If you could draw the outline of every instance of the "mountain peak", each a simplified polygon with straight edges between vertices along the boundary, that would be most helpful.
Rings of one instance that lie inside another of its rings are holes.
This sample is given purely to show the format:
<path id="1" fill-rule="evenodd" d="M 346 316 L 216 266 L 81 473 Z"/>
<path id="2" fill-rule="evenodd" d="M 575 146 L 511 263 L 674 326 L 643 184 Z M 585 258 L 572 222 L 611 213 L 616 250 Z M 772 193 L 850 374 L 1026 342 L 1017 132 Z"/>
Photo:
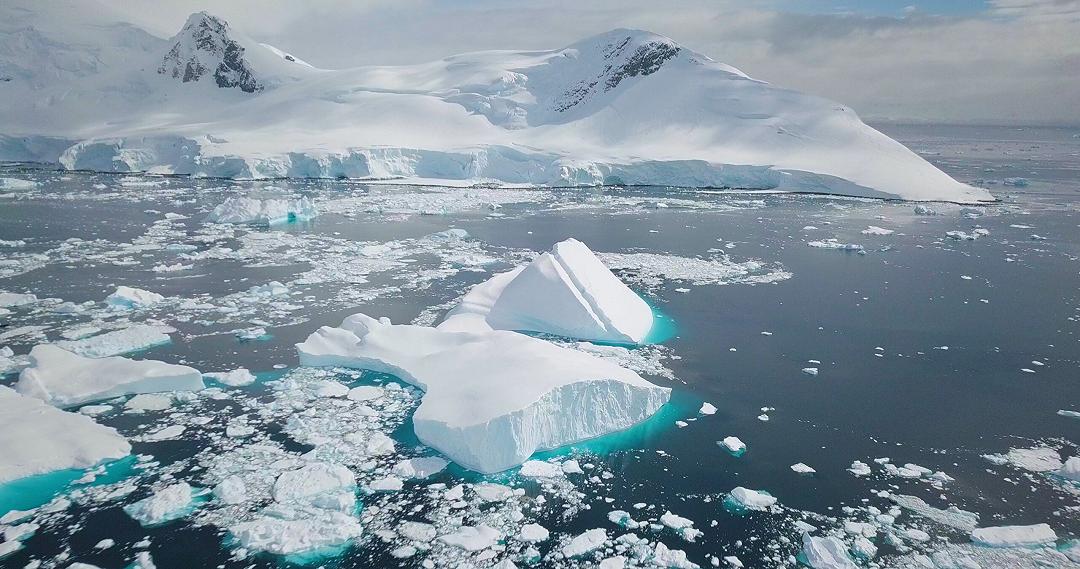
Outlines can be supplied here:
<path id="1" fill-rule="evenodd" d="M 237 88 L 247 93 L 259 92 L 265 87 L 257 78 L 250 64 L 244 57 L 245 48 L 233 37 L 227 22 L 204 11 L 200 11 L 190 15 L 182 29 L 172 40 L 172 46 L 164 57 L 158 72 L 186 82 L 196 82 L 211 75 L 219 88 Z"/>

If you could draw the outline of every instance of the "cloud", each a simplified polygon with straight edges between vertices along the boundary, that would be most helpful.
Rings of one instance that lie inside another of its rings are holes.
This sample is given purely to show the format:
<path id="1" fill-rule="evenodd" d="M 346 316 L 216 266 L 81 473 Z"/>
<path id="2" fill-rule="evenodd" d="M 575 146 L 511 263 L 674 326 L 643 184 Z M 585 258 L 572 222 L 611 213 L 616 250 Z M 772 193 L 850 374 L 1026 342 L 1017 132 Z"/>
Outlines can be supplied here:
<path id="1" fill-rule="evenodd" d="M 740 68 L 754 77 L 847 103 L 866 118 L 883 118 L 1006 123 L 1039 122 L 1080 124 L 1080 9 L 1080 0 L 990 0 L 984 10 L 938 15 L 898 4 L 892 15 L 847 12 L 811 13 L 788 11 L 791 3 L 684 0 L 676 4 L 642 0 L 567 1 L 563 0 L 369 0 L 365 1 L 321 0 L 298 3 L 282 0 L 236 0 L 225 2 L 165 0 L 153 3 L 109 0 L 124 11 L 175 31 L 191 11 L 204 8 L 225 18 L 254 37 L 287 50 L 319 66 L 336 68 L 367 64 L 402 64 L 426 61 L 461 52 L 488 49 L 552 49 L 615 27 L 640 27 L 668 35 L 690 48 Z"/>

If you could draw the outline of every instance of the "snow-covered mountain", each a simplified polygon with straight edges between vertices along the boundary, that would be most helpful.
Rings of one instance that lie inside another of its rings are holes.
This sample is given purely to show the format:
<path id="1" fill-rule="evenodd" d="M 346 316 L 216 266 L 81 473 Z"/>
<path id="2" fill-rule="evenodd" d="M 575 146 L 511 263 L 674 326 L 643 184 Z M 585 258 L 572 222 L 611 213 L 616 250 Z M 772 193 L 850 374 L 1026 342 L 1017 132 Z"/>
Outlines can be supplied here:
<path id="1" fill-rule="evenodd" d="M 0 159 L 57 162 L 70 169 L 155 172 L 228 177 L 347 177 L 461 185 L 483 182 L 550 185 L 647 184 L 774 189 L 919 200 L 982 201 L 991 199 L 988 192 L 957 182 L 898 143 L 861 122 L 854 112 L 843 105 L 763 83 L 661 35 L 619 28 L 552 51 L 495 51 L 464 54 L 425 64 L 321 70 L 275 47 L 259 43 L 205 11 L 192 15 L 175 37 L 163 39 L 85 1 L 51 12 L 43 6 L 0 6 L 0 98 L 11 103 L 0 106 Z"/>

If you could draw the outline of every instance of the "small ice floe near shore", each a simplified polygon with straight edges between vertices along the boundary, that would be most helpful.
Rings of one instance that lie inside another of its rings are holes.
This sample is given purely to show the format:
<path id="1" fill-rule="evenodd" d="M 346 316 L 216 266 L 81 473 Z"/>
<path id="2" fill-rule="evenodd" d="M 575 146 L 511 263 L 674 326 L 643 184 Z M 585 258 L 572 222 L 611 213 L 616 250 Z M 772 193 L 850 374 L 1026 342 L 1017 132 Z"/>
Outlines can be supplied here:
<path id="1" fill-rule="evenodd" d="M 314 204 L 309 198 L 291 199 L 258 199 L 246 197 L 231 197 L 219 205 L 207 216 L 206 221 L 213 223 L 230 223 L 271 225 L 296 221 L 303 221 L 315 218 L 318 213 Z"/>
<path id="2" fill-rule="evenodd" d="M 538 332 L 586 340 L 642 344 L 653 325 L 653 314 L 649 305 L 614 275 L 586 245 L 573 238 L 555 244 L 550 252 L 543 253 L 527 265 L 499 275 L 474 287 L 438 327 L 440 330 L 457 331 L 513 330 Z"/>
<path id="3" fill-rule="evenodd" d="M 164 300 L 162 295 L 141 289 L 125 286 L 119 286 L 114 293 L 110 294 L 106 299 L 106 303 L 111 307 L 122 309 L 133 309 L 150 307 Z"/>
<path id="4" fill-rule="evenodd" d="M 201 374 L 193 368 L 151 360 L 134 360 L 121 357 L 87 358 L 52 345 L 37 345 L 30 351 L 30 366 L 21 372 L 16 388 L 22 394 L 40 399 L 57 407 L 68 407 L 129 394 L 199 390 L 204 388 Z"/>

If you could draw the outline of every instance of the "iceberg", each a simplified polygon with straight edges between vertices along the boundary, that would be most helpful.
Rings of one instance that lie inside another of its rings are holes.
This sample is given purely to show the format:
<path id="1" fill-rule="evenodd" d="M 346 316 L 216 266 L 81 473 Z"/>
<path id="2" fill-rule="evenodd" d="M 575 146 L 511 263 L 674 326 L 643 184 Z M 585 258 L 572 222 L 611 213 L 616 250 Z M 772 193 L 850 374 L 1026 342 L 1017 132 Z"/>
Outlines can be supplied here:
<path id="1" fill-rule="evenodd" d="M 15 389 L 21 394 L 37 398 L 57 407 L 69 407 L 124 395 L 173 391 L 196 391 L 205 388 L 200 372 L 190 367 L 151 360 L 134 360 L 117 356 L 101 358 L 89 358 L 78 355 L 53 345 L 44 344 L 33 347 L 29 355 L 31 365 L 20 373 Z"/>
<path id="2" fill-rule="evenodd" d="M 192 487 L 186 483 L 181 482 L 156 491 L 149 497 L 124 507 L 124 511 L 143 526 L 156 526 L 183 517 L 191 510 L 193 499 Z"/>
<path id="3" fill-rule="evenodd" d="M 1057 539 L 1057 535 L 1047 523 L 1024 526 L 1002 526 L 979 528 L 973 530 L 970 537 L 973 542 L 980 545 L 991 547 L 1035 547 L 1054 543 Z"/>
<path id="4" fill-rule="evenodd" d="M 424 390 L 423 398 L 413 418 L 416 437 L 463 467 L 485 473 L 498 472 L 521 464 L 536 451 L 552 449 L 627 428 L 655 414 L 669 398 L 670 389 L 651 384 L 634 372 L 591 355 L 517 333 L 504 331 L 458 332 L 413 325 L 392 325 L 388 319 L 376 320 L 362 313 L 347 317 L 338 328 L 324 326 L 297 345 L 302 365 L 368 369 L 393 375 Z"/>
<path id="5" fill-rule="evenodd" d="M 110 294 L 106 299 L 106 303 L 110 306 L 122 309 L 132 309 L 149 307 L 164 300 L 162 295 L 141 289 L 125 286 L 119 286 L 114 293 Z"/>
<path id="6" fill-rule="evenodd" d="M 54 408 L 35 398 L 24 396 L 5 386 L 0 386 L 0 449 L 0 484 L 24 477 L 70 468 L 89 468 L 103 461 L 118 459 L 130 454 L 130 444 L 112 428 L 100 425 L 87 416 Z"/>
<path id="7" fill-rule="evenodd" d="M 804 534 L 802 552 L 806 559 L 808 565 L 814 569 L 857 569 L 858 567 L 848 554 L 846 545 L 840 540 L 834 537 L 813 537 L 808 534 Z"/>
<path id="8" fill-rule="evenodd" d="M 145 324 L 139 324 L 124 329 L 112 331 L 90 337 L 73 340 L 58 341 L 54 345 L 63 349 L 85 357 L 99 358 L 130 353 L 169 343 L 171 339 L 161 328 Z"/>
<path id="9" fill-rule="evenodd" d="M 555 244 L 551 251 L 543 253 L 527 265 L 499 275 L 472 288 L 459 305 L 449 313 L 438 329 L 452 331 L 510 330 L 538 332 L 586 340 L 638 344 L 644 341 L 653 324 L 653 314 L 648 304 L 615 276 L 585 244 L 573 238 Z"/>
<path id="10" fill-rule="evenodd" d="M 745 488 L 740 486 L 733 489 L 729 493 L 725 499 L 726 503 L 737 509 L 760 511 L 768 511 L 771 507 L 777 503 L 777 498 L 763 491 L 759 491 Z"/>
<path id="11" fill-rule="evenodd" d="M 310 220 L 317 216 L 317 211 L 311 200 L 307 198 L 293 199 L 258 199 L 246 197 L 230 197 L 211 212 L 206 219 L 207 222 L 218 223 L 226 223 L 271 225 L 296 221 Z"/>

